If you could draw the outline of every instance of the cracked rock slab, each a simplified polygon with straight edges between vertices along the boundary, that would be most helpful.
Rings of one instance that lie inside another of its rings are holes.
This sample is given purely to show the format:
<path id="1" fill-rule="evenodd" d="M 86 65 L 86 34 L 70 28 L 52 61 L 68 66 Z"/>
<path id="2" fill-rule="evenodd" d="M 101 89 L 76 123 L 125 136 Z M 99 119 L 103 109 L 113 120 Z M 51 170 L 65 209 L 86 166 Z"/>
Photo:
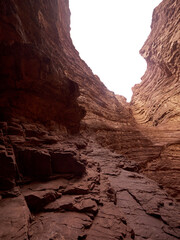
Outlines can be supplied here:
<path id="1" fill-rule="evenodd" d="M 30 213 L 25 200 L 23 196 L 21 194 L 20 196 L 13 198 L 9 198 L 1 199 L 0 202 L 0 215 L 1 219 L 0 224 L 0 239 L 7 240 L 11 239 L 26 240 L 28 239 L 28 226 L 30 219 Z"/>
<path id="2" fill-rule="evenodd" d="M 85 234 L 85 229 L 89 227 L 92 223 L 92 221 L 90 217 L 83 213 L 71 212 L 66 212 L 64 213 L 43 213 L 37 216 L 36 220 L 31 224 L 29 234 L 29 239 L 32 240 L 38 240 L 61 239 L 65 240 L 67 239 L 69 240 L 82 239 L 77 237 L 83 237 Z"/>

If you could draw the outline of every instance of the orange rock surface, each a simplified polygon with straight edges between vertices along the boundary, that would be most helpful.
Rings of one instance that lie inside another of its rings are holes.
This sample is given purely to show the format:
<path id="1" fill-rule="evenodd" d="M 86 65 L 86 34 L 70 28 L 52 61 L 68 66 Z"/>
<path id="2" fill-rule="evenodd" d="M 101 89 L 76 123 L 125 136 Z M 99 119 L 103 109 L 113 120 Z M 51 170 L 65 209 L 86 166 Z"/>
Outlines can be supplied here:
<path id="1" fill-rule="evenodd" d="M 108 90 L 101 81 L 81 59 L 70 38 L 70 12 L 67 0 L 1 0 L 0 5 L 0 169 L 0 238 L 5 240 L 10 239 L 62 239 L 85 239 L 92 240 L 137 239 L 170 240 L 179 239 L 180 206 L 176 200 L 180 200 L 180 178 L 179 174 L 180 166 L 180 120 L 179 37 L 179 22 L 180 4 L 178 0 L 169 1 L 165 0 L 154 10 L 152 22 L 152 31 L 140 52 L 147 62 L 148 66 L 140 84 L 134 87 L 132 102 L 128 104 L 124 97 L 116 95 Z"/>

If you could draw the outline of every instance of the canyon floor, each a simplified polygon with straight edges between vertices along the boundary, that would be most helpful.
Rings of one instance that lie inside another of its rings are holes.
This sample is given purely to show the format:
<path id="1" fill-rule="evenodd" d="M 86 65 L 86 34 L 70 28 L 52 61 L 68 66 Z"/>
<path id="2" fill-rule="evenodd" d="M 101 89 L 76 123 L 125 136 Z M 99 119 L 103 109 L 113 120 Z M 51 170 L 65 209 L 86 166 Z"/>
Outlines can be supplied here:
<path id="1" fill-rule="evenodd" d="M 138 165 L 135 161 L 129 160 L 124 156 L 113 152 L 97 143 L 96 138 L 91 135 L 84 135 L 62 136 L 53 131 L 49 132 L 41 125 L 27 123 L 22 126 L 17 120 L 7 128 L 7 123 L 1 121 L 1 156 L 5 155 L 8 165 L 12 164 L 12 159 L 15 158 L 19 165 L 20 169 L 16 170 L 27 176 L 25 178 L 20 174 L 15 187 L 5 191 L 0 192 L 1 199 L 0 202 L 0 239 L 40 239 L 44 240 L 57 239 L 66 239 L 70 240 L 81 239 L 97 240 L 98 239 L 134 239 L 141 240 L 145 239 L 158 240 L 168 240 L 179 239 L 180 235 L 179 222 L 180 224 L 180 206 L 178 202 L 169 196 L 165 190 L 154 181 L 139 173 Z M 26 137 L 22 132 L 25 131 Z M 58 163 L 61 158 L 61 164 Z"/>
<path id="2" fill-rule="evenodd" d="M 70 12 L 68 0 L 0 0 L 0 189 L 0 240 L 105 240 L 145 240 L 171 240 L 180 239 L 180 63 L 180 45 L 179 38 L 180 0 L 163 0 L 154 10 L 152 18 L 151 32 L 139 53 L 147 61 L 147 69 L 140 83 L 134 86 L 132 99 L 129 104 L 124 97 L 116 95 L 107 88 L 80 57 L 72 42 L 70 34 Z M 106 48 L 103 54 L 106 58 Z"/>

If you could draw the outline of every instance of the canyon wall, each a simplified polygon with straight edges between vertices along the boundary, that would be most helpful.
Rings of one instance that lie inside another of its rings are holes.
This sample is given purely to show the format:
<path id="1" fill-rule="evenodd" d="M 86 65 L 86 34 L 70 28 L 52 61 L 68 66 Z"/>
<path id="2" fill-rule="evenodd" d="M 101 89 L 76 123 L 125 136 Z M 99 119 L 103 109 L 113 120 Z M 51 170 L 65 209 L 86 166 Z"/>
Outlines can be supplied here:
<path id="1" fill-rule="evenodd" d="M 174 198 L 179 199 L 179 157 L 179 97 L 178 26 L 179 2 L 174 0 L 170 3 L 165 0 L 155 9 L 153 16 L 152 31 L 141 52 L 148 64 L 147 70 L 142 79 L 142 83 L 134 87 L 134 92 L 131 104 L 127 103 L 124 97 L 116 95 L 108 90 L 80 57 L 70 38 L 70 12 L 67 0 L 1 0 L 0 6 L 0 131 L 0 239 L 88 239 L 92 240 L 101 239 L 177 239 L 180 235 L 178 226 L 179 218 L 179 206 Z M 145 174 L 155 181 L 149 179 L 142 174 Z"/>
<path id="2" fill-rule="evenodd" d="M 34 120 L 49 124 L 54 121 L 65 127 L 73 132 L 77 132 L 79 128 L 79 123 L 84 115 L 84 109 L 78 106 L 77 99 L 79 95 L 79 89 L 77 84 L 66 77 L 64 73 L 64 67 L 67 63 L 64 46 L 71 42 L 69 32 L 69 9 L 64 1 L 60 5 L 56 0 L 52 5 L 52 1 L 40 1 L 42 2 L 30 1 L 21 3 L 18 1 L 1 1 L 0 5 L 1 17 L 0 42 L 1 40 L 1 87 L 0 92 L 1 104 L 0 108 L 1 112 L 1 118 L 8 119 L 16 116 Z"/>
<path id="3" fill-rule="evenodd" d="M 40 1 L 39 3 L 32 1 L 21 4 L 17 1 L 10 2 L 1 1 L 2 22 L 1 35 L 1 74 L 2 78 L 1 93 L 1 116 L 5 120 L 18 116 L 29 121 L 37 121 L 51 127 L 58 125 L 65 132 L 76 133 L 80 131 L 86 134 L 95 134 L 98 141 L 103 145 L 113 150 L 127 155 L 132 159 L 138 160 L 140 164 L 144 165 L 147 159 L 151 159 L 155 157 L 159 154 L 159 147 L 154 147 L 152 152 L 152 143 L 145 137 L 141 133 L 136 127 L 136 123 L 129 107 L 122 96 L 117 97 L 105 87 L 98 77 L 93 74 L 91 70 L 80 58 L 72 43 L 69 33 L 69 21 L 70 13 L 66 1 L 55 1 L 52 5 L 52 1 Z"/>
<path id="4" fill-rule="evenodd" d="M 144 45 L 140 51 L 140 53 L 145 59 L 147 63 L 147 70 L 142 78 L 142 82 L 134 86 L 131 107 L 134 116 L 142 133 L 156 145 L 163 146 L 158 157 L 147 164 L 145 171 L 150 177 L 157 180 L 164 186 L 168 187 L 170 193 L 174 195 L 175 193 L 180 191 L 180 138 L 180 27 L 180 1 L 163 1 L 154 11 L 151 26 L 152 30 Z"/>
<path id="5" fill-rule="evenodd" d="M 179 45 L 179 29 L 180 7 L 179 1 L 164 1 L 154 10 L 153 14 L 151 28 L 152 30 L 144 45 L 140 51 L 140 53 L 147 63 L 147 68 L 146 72 L 142 78 L 142 82 L 134 86 L 133 91 L 133 97 L 132 101 L 133 113 L 136 118 L 136 121 L 141 124 L 145 124 L 149 126 L 161 126 L 169 124 L 170 127 L 177 127 L 180 121 L 180 108 L 179 104 L 180 100 L 180 86 L 179 82 L 180 78 Z"/>

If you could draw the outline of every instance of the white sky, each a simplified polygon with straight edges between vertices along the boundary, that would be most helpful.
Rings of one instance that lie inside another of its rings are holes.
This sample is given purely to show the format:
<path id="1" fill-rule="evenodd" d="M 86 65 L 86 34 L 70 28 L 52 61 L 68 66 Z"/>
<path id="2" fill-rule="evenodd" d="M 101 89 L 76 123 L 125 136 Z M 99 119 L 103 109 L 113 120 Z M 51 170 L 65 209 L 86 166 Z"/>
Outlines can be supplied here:
<path id="1" fill-rule="evenodd" d="M 131 88 L 137 83 L 141 81 L 140 79 L 146 70 L 146 61 L 139 55 L 139 51 L 150 32 L 150 28 L 153 9 L 163 0 L 70 0 L 71 20 L 71 35 L 73 42 L 81 57 L 88 65 L 92 69 L 93 73 L 99 76 L 101 80 L 106 86 L 110 90 L 116 93 L 125 96 L 129 102 L 132 94 Z"/>

